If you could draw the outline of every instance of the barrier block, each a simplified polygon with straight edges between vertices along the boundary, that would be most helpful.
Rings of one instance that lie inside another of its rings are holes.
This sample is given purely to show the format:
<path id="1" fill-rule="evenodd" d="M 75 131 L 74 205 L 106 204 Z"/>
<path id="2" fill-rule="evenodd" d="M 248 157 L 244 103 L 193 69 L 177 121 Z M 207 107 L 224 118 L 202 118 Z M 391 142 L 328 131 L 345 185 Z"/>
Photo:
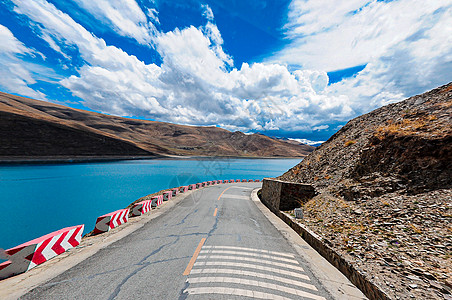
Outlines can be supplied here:
<path id="1" fill-rule="evenodd" d="M 248 182 L 253 182 L 253 180 L 249 179 Z"/>
<path id="2" fill-rule="evenodd" d="M 111 229 L 116 227 L 127 222 L 128 222 L 128 217 L 130 210 L 131 209 L 122 209 L 114 212 L 103 215 L 97 218 L 95 228 L 94 230 L 94 234 L 97 234 L 107 232 Z"/>
<path id="3" fill-rule="evenodd" d="M 160 206 L 163 202 L 163 195 L 157 195 L 159 196 L 155 196 L 151 198 L 152 201 L 151 206 L 154 207 Z"/>
<path id="4" fill-rule="evenodd" d="M 223 182 L 224 184 L 229 183 L 229 180 L 223 180 Z"/>
<path id="5" fill-rule="evenodd" d="M 147 200 L 134 204 L 134 206 L 132 208 L 132 216 L 140 216 L 148 212 L 152 209 L 152 200 Z"/>
<path id="6" fill-rule="evenodd" d="M 195 190 L 196 188 L 196 184 L 192 184 L 188 186 L 188 190 Z"/>
<path id="7" fill-rule="evenodd" d="M 173 188 L 172 191 L 172 195 L 173 197 L 177 195 L 179 193 L 179 189 L 177 188 Z"/>
<path id="8" fill-rule="evenodd" d="M 163 194 L 163 201 L 167 201 L 171 199 L 172 197 L 173 192 L 171 191 L 165 191 Z"/>
<path id="9" fill-rule="evenodd" d="M 203 184 L 205 183 L 197 183 L 196 185 L 196 189 L 198 189 L 206 185 Z"/>
<path id="10" fill-rule="evenodd" d="M 223 184 L 223 180 L 218 180 L 217 183 L 219 184 Z"/>
<path id="11" fill-rule="evenodd" d="M 13 248 L 7 249 L 4 253 L 9 260 L 0 264 L 0 279 L 6 278 L 23 273 L 48 260 L 58 255 L 63 253 L 69 249 L 75 247 L 80 243 L 82 235 L 84 229 L 84 225 L 79 225 L 77 226 L 69 227 L 56 231 L 20 245 Z"/>
<path id="12" fill-rule="evenodd" d="M 241 182 L 247 182 L 247 180 L 246 179 L 242 179 Z"/>
<path id="13" fill-rule="evenodd" d="M 188 186 L 181 186 L 180 188 L 179 186 L 179 191 L 180 193 L 184 193 L 188 191 Z"/>
<path id="14" fill-rule="evenodd" d="M 258 179 L 254 180 L 254 182 L 261 182 L 259 181 L 261 180 Z"/>
<path id="15" fill-rule="evenodd" d="M 208 182 L 203 182 L 202 181 L 201 186 L 204 187 L 208 186 Z"/>
<path id="16" fill-rule="evenodd" d="M 237 183 L 240 183 L 241 181 L 242 180 L 238 179 L 234 181 Z"/>

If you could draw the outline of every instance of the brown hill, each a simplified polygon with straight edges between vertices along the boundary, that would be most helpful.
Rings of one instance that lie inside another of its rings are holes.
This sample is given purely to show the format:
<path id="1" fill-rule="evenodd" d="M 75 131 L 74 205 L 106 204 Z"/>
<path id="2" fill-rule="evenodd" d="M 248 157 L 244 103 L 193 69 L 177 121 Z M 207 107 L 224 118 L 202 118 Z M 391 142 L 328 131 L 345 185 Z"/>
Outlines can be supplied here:
<path id="1" fill-rule="evenodd" d="M 303 223 L 321 237 L 325 242 L 388 295 L 389 299 L 450 299 L 452 292 L 452 99 L 452 82 L 431 91 L 381 108 L 352 120 L 299 164 L 282 175 L 278 179 L 312 184 L 320 194 L 303 205 L 304 215 Z"/>
<path id="2" fill-rule="evenodd" d="M 452 188 L 452 83 L 449 84 L 431 91 L 394 104 L 387 105 L 350 121 L 327 141 L 320 146 L 300 163 L 280 177 L 279 179 L 313 184 L 318 190 L 338 191 L 345 196 L 352 199 L 368 196 L 374 196 L 394 191 L 405 191 L 411 193 L 416 193 L 441 188 Z"/>
<path id="3" fill-rule="evenodd" d="M 92 157 L 169 156 L 173 155 L 182 156 L 223 156 L 256 157 L 303 157 L 315 148 L 307 145 L 295 145 L 270 138 L 260 134 L 247 135 L 241 132 L 232 132 L 216 127 L 201 127 L 178 125 L 169 123 L 131 119 L 112 116 L 70 108 L 46 102 L 16 96 L 0 92 L 0 157 L 4 158 L 63 157 Z"/>

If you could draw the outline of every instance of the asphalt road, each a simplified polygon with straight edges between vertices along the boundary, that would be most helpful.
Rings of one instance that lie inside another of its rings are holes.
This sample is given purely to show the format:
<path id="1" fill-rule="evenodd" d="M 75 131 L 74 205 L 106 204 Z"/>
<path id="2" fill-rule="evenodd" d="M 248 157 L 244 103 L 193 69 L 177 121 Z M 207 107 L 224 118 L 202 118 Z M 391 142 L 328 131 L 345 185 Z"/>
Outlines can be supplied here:
<path id="1" fill-rule="evenodd" d="M 261 185 L 260 183 L 238 183 L 212 186 L 194 192 L 167 212 L 147 223 L 141 228 L 98 252 L 94 255 L 50 281 L 24 295 L 21 299 L 253 299 L 332 299 L 314 276 L 305 262 L 297 253 L 293 247 L 262 213 L 250 197 L 252 190 Z"/>

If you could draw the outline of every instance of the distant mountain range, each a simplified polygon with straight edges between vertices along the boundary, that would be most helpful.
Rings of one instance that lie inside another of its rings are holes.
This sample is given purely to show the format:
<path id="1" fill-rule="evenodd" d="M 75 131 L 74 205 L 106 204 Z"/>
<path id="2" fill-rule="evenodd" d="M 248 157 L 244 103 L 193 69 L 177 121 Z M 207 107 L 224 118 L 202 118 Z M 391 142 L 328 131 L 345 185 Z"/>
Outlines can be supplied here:
<path id="1" fill-rule="evenodd" d="M 47 102 L 30 99 L 0 92 L 0 160 L 31 158 L 63 158 L 79 157 L 83 158 L 134 157 L 185 156 L 222 156 L 245 157 L 304 157 L 315 149 L 312 146 L 274 139 L 261 134 L 254 134 L 248 135 L 238 131 L 232 132 L 216 127 L 199 127 L 118 117 L 71 108 Z"/>

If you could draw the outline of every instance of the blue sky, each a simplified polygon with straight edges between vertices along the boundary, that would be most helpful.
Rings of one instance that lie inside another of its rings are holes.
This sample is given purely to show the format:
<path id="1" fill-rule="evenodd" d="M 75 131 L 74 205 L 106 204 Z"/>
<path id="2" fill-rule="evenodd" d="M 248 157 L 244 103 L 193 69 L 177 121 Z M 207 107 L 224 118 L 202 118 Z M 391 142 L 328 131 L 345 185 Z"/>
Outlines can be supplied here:
<path id="1" fill-rule="evenodd" d="M 389 103 L 395 102 L 452 81 L 452 0 L 337 1 L 315 0 L 269 1 L 125 0 L 0 0 L 0 90 L 28 97 L 115 115 L 193 125 L 218 126 L 231 130 L 238 130 L 299 139 L 307 142 L 325 140 L 352 118 Z"/>

